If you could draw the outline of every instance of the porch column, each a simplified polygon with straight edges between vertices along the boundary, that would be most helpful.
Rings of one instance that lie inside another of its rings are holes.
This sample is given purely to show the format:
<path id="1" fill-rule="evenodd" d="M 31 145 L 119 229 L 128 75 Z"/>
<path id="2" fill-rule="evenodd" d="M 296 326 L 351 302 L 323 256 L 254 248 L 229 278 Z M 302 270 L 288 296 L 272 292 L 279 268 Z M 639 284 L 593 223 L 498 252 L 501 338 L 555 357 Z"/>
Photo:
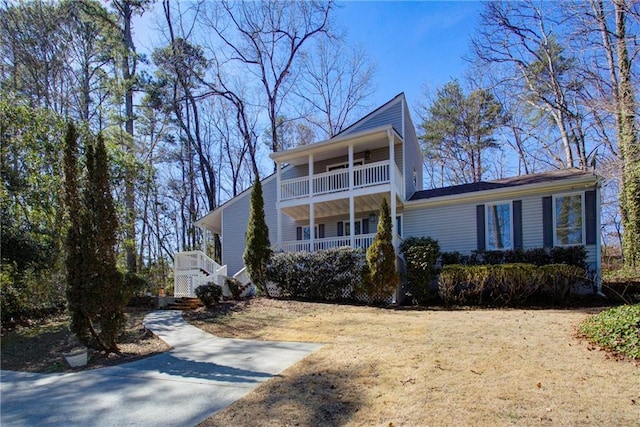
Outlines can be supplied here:
<path id="1" fill-rule="evenodd" d="M 314 242 L 315 238 L 314 227 L 315 218 L 314 217 L 314 205 L 313 200 L 314 190 L 313 185 L 314 163 L 314 156 L 312 152 L 308 158 L 308 175 L 309 180 L 308 184 L 309 188 L 309 212 L 310 242 L 310 252 L 314 252 Z"/>
<path id="2" fill-rule="evenodd" d="M 349 211 L 350 233 L 350 246 L 355 248 L 355 203 L 353 195 L 354 179 L 353 160 L 353 146 L 351 143 L 348 147 L 348 158 L 349 190 Z"/>
<path id="3" fill-rule="evenodd" d="M 209 232 L 206 228 L 202 228 L 203 233 L 202 246 L 202 252 L 206 255 L 208 256 L 207 252 L 208 240 L 208 236 Z"/>
<path id="4" fill-rule="evenodd" d="M 387 131 L 387 134 L 389 142 L 389 171 L 390 193 L 390 198 L 389 202 L 390 206 L 390 213 L 392 225 L 392 242 L 394 247 L 397 251 L 398 242 L 396 237 L 397 233 L 396 212 L 396 202 L 395 179 L 395 161 L 394 138 L 392 131 Z"/>
<path id="5" fill-rule="evenodd" d="M 282 215 L 280 206 L 281 198 L 281 162 L 276 162 L 277 186 L 276 211 L 277 215 L 276 240 L 276 247 L 280 248 L 282 241 Z"/>
<path id="6" fill-rule="evenodd" d="M 309 240 L 310 246 L 310 252 L 315 252 L 314 248 L 315 234 L 315 228 L 314 226 L 315 222 L 314 207 L 314 203 L 312 202 L 309 204 L 310 214 L 309 220 L 310 224 L 310 242 Z"/>

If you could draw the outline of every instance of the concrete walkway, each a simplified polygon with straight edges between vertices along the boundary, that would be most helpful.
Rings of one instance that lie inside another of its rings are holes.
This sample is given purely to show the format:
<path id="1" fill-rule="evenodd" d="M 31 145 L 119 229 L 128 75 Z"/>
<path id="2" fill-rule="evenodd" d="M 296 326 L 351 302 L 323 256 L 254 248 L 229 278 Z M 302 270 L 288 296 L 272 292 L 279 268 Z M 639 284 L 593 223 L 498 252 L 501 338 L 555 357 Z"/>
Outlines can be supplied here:
<path id="1" fill-rule="evenodd" d="M 261 383 L 275 376 L 319 348 L 321 344 L 253 341 L 218 338 L 188 324 L 182 319 L 181 312 L 159 311 L 149 314 L 144 320 L 145 325 L 174 348 L 168 352 L 126 364 L 81 372 L 57 374 L 40 374 L 6 371 L 0 371 L 0 394 L 1 406 L 0 425 L 5 426 L 39 426 L 43 425 L 86 426 L 161 426 L 194 425 L 242 397 Z"/>

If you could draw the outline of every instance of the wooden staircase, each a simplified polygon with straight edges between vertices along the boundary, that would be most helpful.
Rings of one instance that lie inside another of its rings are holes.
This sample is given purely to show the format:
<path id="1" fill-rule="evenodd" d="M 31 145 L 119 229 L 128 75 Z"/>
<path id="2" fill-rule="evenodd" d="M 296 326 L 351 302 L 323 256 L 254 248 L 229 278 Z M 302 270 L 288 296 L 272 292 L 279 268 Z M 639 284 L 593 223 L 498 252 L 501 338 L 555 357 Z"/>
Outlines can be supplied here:
<path id="1" fill-rule="evenodd" d="M 167 310 L 175 310 L 188 311 L 196 309 L 204 306 L 198 298 L 182 297 L 183 298 L 178 298 L 173 302 L 168 303 L 166 307 Z"/>

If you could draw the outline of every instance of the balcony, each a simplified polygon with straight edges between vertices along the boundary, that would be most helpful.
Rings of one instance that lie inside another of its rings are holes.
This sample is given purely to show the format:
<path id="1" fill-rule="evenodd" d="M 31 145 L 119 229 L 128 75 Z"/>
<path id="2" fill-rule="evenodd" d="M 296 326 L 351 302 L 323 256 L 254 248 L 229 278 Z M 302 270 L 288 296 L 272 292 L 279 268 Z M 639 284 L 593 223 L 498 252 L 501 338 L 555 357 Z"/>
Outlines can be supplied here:
<path id="1" fill-rule="evenodd" d="M 337 193 L 350 190 L 349 169 L 340 169 L 332 171 L 318 174 L 314 174 L 311 181 L 308 176 L 294 179 L 282 180 L 280 184 L 281 186 L 280 200 L 282 201 L 302 198 L 332 193 Z M 389 164 L 388 160 L 368 164 L 355 166 L 353 168 L 353 189 L 357 189 L 384 184 L 389 184 L 391 180 Z M 394 164 L 393 171 L 396 190 L 401 193 L 402 183 L 402 176 L 398 167 Z M 310 193 L 310 181 L 313 187 Z"/>
<path id="2" fill-rule="evenodd" d="M 350 236 L 340 236 L 342 237 L 318 238 L 314 239 L 313 246 L 313 251 L 324 250 L 352 245 Z M 285 252 L 297 252 L 301 251 L 312 252 L 311 247 L 311 242 L 308 240 L 298 240 L 296 241 L 286 241 L 281 243 L 278 249 Z M 376 233 L 372 234 L 356 235 L 354 247 L 366 250 L 372 243 Z"/>

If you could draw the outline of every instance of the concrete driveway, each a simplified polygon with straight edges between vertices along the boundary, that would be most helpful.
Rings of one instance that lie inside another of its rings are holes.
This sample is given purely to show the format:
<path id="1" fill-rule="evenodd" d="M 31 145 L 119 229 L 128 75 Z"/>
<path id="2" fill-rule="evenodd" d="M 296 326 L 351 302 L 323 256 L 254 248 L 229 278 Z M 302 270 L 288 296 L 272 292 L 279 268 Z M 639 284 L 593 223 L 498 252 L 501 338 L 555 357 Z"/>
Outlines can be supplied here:
<path id="1" fill-rule="evenodd" d="M 275 376 L 319 348 L 321 344 L 253 341 L 218 338 L 185 323 L 180 312 L 158 311 L 147 316 L 144 321 L 146 326 L 174 348 L 167 353 L 117 366 L 74 373 L 54 374 L 40 374 L 6 371 L 0 371 L 0 394 L 1 406 L 0 425 L 5 426 L 38 426 L 43 425 L 86 426 L 159 426 L 194 425 L 243 396 L 261 383 Z"/>

